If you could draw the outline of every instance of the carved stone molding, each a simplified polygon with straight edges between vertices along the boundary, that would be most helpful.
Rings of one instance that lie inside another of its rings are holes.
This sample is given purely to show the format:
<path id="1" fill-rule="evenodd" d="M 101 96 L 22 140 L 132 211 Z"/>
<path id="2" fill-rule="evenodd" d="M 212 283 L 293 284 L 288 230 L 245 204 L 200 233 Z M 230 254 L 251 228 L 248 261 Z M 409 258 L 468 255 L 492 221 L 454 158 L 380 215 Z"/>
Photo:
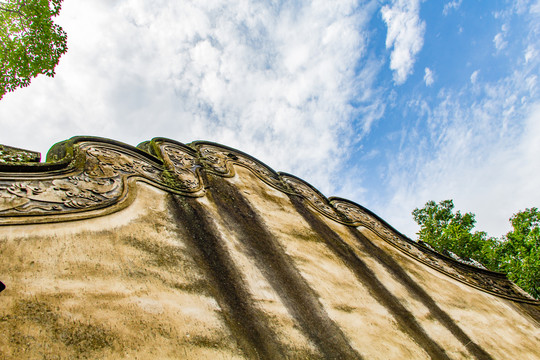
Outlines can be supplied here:
<path id="1" fill-rule="evenodd" d="M 160 147 L 164 162 L 167 167 L 173 169 L 177 184 L 182 190 L 194 193 L 202 190 L 203 186 L 203 183 L 199 175 L 198 170 L 201 166 L 198 161 L 196 155 L 182 147 L 172 144 L 162 144 Z"/>
<path id="2" fill-rule="evenodd" d="M 293 192 L 302 197 L 315 209 L 321 213 L 331 218 L 340 222 L 343 222 L 341 214 L 337 212 L 335 208 L 330 205 L 326 197 L 325 197 L 313 187 L 304 181 L 292 175 L 284 173 L 279 173 L 282 179 L 293 191 Z"/>
<path id="3" fill-rule="evenodd" d="M 120 184 L 118 179 L 96 179 L 81 174 L 77 176 L 69 176 L 65 178 L 50 180 L 0 182 L 0 216 L 37 215 L 49 212 L 67 212 L 77 209 L 85 209 L 105 205 L 120 194 Z"/>
<path id="4" fill-rule="evenodd" d="M 85 218 L 84 212 L 105 208 L 118 203 L 126 198 L 129 178 L 135 177 L 171 191 L 182 193 L 199 191 L 203 184 L 193 170 L 196 166 L 196 157 L 173 145 L 164 146 L 165 161 L 173 170 L 178 180 L 173 183 L 165 181 L 164 176 L 165 170 L 157 158 L 153 161 L 147 156 L 141 156 L 136 149 L 114 144 L 95 141 L 81 141 L 72 145 L 73 161 L 66 163 L 66 168 L 59 172 L 30 173 L 22 175 L 4 174 L 0 173 L 0 223 L 8 224 L 17 223 L 19 218 L 24 223 L 24 216 L 31 216 L 67 215 L 78 213 L 79 217 L 70 217 L 65 219 Z M 59 222 L 65 218 L 58 218 Z"/>
<path id="5" fill-rule="evenodd" d="M 91 144 L 83 144 L 78 148 L 86 153 L 84 172 L 89 176 L 96 178 L 111 178 L 123 175 L 137 175 L 157 182 L 161 182 L 160 174 L 162 170 L 160 167 L 138 158 L 132 154 L 112 146 L 103 146 Z"/>
<path id="6" fill-rule="evenodd" d="M 28 180 L 12 180 L 0 178 L 0 217 L 27 215 L 45 215 L 49 213 L 69 213 L 81 210 L 93 209 L 109 205 L 115 202 L 122 192 L 123 185 L 119 173 L 136 173 L 137 165 L 126 156 L 117 151 L 98 146 L 83 145 L 78 149 L 76 157 L 86 165 L 81 169 L 76 167 L 62 177 L 46 175 Z M 144 164 L 138 164 L 141 168 Z"/>
<path id="7" fill-rule="evenodd" d="M 230 155 L 224 151 L 213 146 L 203 145 L 197 147 L 201 156 L 201 162 L 208 168 L 212 171 L 222 176 L 229 177 L 234 177 L 234 169 L 229 164 L 229 160 L 237 159 L 237 157 L 232 154 Z"/>
<path id="8" fill-rule="evenodd" d="M 196 142 L 192 145 L 199 150 L 201 158 L 201 162 L 214 173 L 226 177 L 233 177 L 235 174 L 233 164 L 242 166 L 250 170 L 263 181 L 272 186 L 280 190 L 285 191 L 286 189 L 278 174 L 273 170 L 261 162 L 248 155 L 236 150 L 219 145 L 202 142 Z"/>

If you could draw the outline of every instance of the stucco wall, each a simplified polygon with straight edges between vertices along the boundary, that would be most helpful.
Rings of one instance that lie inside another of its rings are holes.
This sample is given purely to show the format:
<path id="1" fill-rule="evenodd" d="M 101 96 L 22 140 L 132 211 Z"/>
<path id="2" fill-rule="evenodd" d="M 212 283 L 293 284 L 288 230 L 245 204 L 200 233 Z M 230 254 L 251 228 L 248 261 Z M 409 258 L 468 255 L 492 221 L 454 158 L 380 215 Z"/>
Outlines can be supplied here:
<path id="1" fill-rule="evenodd" d="M 217 145 L 193 144 L 191 148 L 162 138 L 140 146 L 148 155 L 127 146 L 98 139 L 80 139 L 63 146 L 72 147 L 72 157 L 63 165 L 41 171 L 22 170 L 0 173 L 0 279 L 7 287 L 0 295 L 0 357 L 8 359 L 35 358 L 149 358 L 232 359 L 236 358 L 443 359 L 540 359 L 540 306 L 502 276 L 461 264 L 415 245 L 368 211 L 358 206 L 349 212 L 343 210 L 347 203 L 339 199 L 329 201 L 301 180 L 286 174 L 277 174 L 246 154 Z M 69 157 L 69 152 L 55 149 L 60 159 Z"/>

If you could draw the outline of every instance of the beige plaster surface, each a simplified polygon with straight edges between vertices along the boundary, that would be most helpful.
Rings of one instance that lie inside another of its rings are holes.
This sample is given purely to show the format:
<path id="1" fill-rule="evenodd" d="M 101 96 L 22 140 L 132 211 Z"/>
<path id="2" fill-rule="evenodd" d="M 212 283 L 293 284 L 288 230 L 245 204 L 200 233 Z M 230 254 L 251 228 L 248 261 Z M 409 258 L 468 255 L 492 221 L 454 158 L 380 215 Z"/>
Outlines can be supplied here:
<path id="1" fill-rule="evenodd" d="M 236 168 L 240 176 L 236 186 L 242 189 L 250 189 L 248 199 L 259 212 L 265 216 L 265 220 L 269 227 L 276 235 L 285 251 L 297 266 L 310 285 L 317 293 L 330 316 L 340 325 L 357 351 L 363 356 L 374 359 L 407 358 L 423 359 L 428 357 L 420 348 L 398 329 L 397 323 L 392 319 L 387 310 L 371 297 L 367 288 L 357 280 L 344 263 L 330 251 L 323 241 L 296 212 L 292 211 L 293 207 L 287 196 L 261 182 L 254 181 L 253 175 L 246 170 Z"/>
<path id="2" fill-rule="evenodd" d="M 166 208 L 166 193 L 140 182 L 137 199 L 127 208 L 108 216 L 80 221 L 50 224 L 0 227 L 0 274 L 7 287 L 0 296 L 0 358 L 8 359 L 132 358 L 154 358 L 233 359 L 242 355 L 221 317 L 219 305 L 208 292 L 204 277 L 186 249 Z"/>
<path id="3" fill-rule="evenodd" d="M 540 330 L 540 324 L 526 314 L 511 306 L 512 301 L 483 292 L 449 277 L 409 257 L 392 246 L 368 229 L 360 228 L 361 232 L 367 236 L 371 241 L 393 257 L 407 272 L 436 302 L 472 339 L 484 348 L 495 358 L 502 359 L 515 358 L 518 353 L 520 358 L 529 359 L 539 358 Z"/>
<path id="4" fill-rule="evenodd" d="M 320 297 L 329 314 L 342 328 L 360 354 L 367 358 L 423 358 L 427 356 L 415 342 L 400 330 L 396 321 L 387 310 L 371 296 L 365 285 L 358 281 L 344 263 L 330 251 L 323 241 L 296 212 L 291 211 L 292 206 L 287 195 L 257 180 L 253 174 L 237 166 L 238 177 L 230 180 L 246 193 L 246 197 L 263 217 L 266 223 L 303 275 Z M 503 359 L 520 357 L 533 359 L 539 358 L 540 330 L 539 324 L 511 305 L 511 301 L 486 293 L 457 281 L 411 258 L 366 228 L 358 228 L 371 242 L 393 258 L 401 267 L 435 302 L 470 338 L 484 348 L 494 358 Z M 365 262 L 385 286 L 412 314 L 430 336 L 445 349 L 450 358 L 457 359 L 475 358 L 467 349 L 467 344 L 462 343 L 439 321 L 430 312 L 428 308 L 382 265 L 380 261 L 364 251 L 360 245 L 351 237 L 347 226 L 338 223 L 313 211 L 317 216 L 336 232 Z"/>
<path id="5" fill-rule="evenodd" d="M 306 204 L 310 217 L 298 210 L 291 196 L 268 185 L 243 166 L 235 166 L 236 176 L 214 180 L 206 196 L 184 201 L 143 182 L 137 182 L 135 200 L 122 210 L 90 219 L 56 223 L 0 226 L 0 279 L 8 286 L 0 295 L 0 359 L 118 359 L 209 359 L 270 358 L 257 350 L 247 349 L 250 330 L 264 329 L 280 351 L 275 357 L 294 359 L 331 358 L 317 332 L 343 338 L 352 349 L 346 358 L 381 359 L 429 359 L 429 352 L 422 346 L 421 333 L 442 349 L 448 358 L 540 359 L 540 325 L 512 301 L 492 295 L 458 281 L 410 257 L 367 228 L 343 225 L 322 215 Z M 217 284 L 211 256 L 202 254 L 207 238 L 193 238 L 194 234 L 208 234 L 201 230 L 208 230 L 223 249 L 222 259 L 236 277 L 234 284 Z M 235 301 L 241 302 L 254 313 L 256 324 L 243 324 L 234 311 Z M 210 229 L 201 229 L 185 214 L 177 214 L 190 206 L 203 213 Z M 293 296 L 294 289 L 276 284 L 276 280 L 285 278 L 304 286 L 305 298 Z M 327 324 L 308 328 L 304 313 L 310 310 Z M 228 204 L 229 196 L 242 196 L 245 207 Z M 286 261 L 288 273 L 271 262 L 271 258 Z M 349 252 L 344 256 L 328 238 L 328 234 Z M 473 342 L 489 355 L 481 357 L 470 348 Z M 251 248 L 255 241 L 270 242 L 266 247 Z M 403 323 L 408 315 L 413 325 Z M 245 221 L 242 226 L 233 222 L 239 219 Z M 389 306 L 395 300 L 401 308 Z M 278 254 L 266 254 L 269 248 Z"/>

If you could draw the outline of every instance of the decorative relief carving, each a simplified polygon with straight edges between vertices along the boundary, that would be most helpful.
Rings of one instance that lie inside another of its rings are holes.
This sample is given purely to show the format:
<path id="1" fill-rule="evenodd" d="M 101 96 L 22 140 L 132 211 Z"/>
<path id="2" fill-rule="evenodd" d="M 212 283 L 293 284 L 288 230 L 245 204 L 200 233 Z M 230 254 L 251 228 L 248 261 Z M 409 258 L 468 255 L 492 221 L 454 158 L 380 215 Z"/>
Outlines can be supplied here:
<path id="1" fill-rule="evenodd" d="M 88 176 L 98 178 L 108 178 L 123 175 L 139 175 L 160 183 L 160 175 L 161 169 L 156 166 L 120 151 L 121 150 L 111 149 L 110 145 L 106 147 L 102 146 L 90 145 L 85 144 L 80 147 L 87 153 L 85 168 L 85 172 Z"/>
<path id="2" fill-rule="evenodd" d="M 253 160 L 238 153 L 237 159 L 234 161 L 243 165 L 254 172 L 257 175 L 271 185 L 279 189 L 283 189 L 283 185 L 278 175 L 274 172 L 270 170 L 265 166 L 260 163 Z"/>
<path id="3" fill-rule="evenodd" d="M 100 208 L 113 204 L 119 201 L 127 186 L 126 179 L 131 176 L 138 176 L 168 188 L 172 185 L 162 180 L 163 168 L 127 150 L 111 144 L 104 145 L 99 143 L 81 142 L 75 150 L 78 165 L 66 176 L 53 178 L 44 176 L 30 180 L 4 179 L 0 178 L 0 217 L 28 215 L 44 215 L 58 213 L 69 213 Z M 167 164 L 173 169 L 178 180 L 174 184 L 174 190 L 180 191 L 195 192 L 201 189 L 202 184 L 196 172 L 197 165 L 195 156 L 177 146 L 165 145 L 163 153 Z"/>
<path id="4" fill-rule="evenodd" d="M 230 149 L 222 148 L 206 144 L 199 144 L 197 147 L 202 157 L 202 161 L 213 171 L 223 176 L 230 177 L 234 176 L 234 169 L 228 164 L 234 163 L 245 167 L 250 170 L 262 180 L 274 187 L 281 190 L 285 190 L 278 174 L 263 164 L 245 155 Z"/>
<path id="5" fill-rule="evenodd" d="M 298 178 L 285 174 L 281 174 L 282 179 L 294 192 L 303 197 L 317 210 L 322 213 L 331 218 L 338 221 L 343 222 L 342 217 L 335 209 L 328 204 L 328 200 L 306 183 Z"/>
<path id="6" fill-rule="evenodd" d="M 116 149 L 111 145 L 106 146 L 89 143 L 81 143 L 76 155 L 84 165 L 84 170 L 75 169 L 72 173 L 60 178 L 42 178 L 29 181 L 7 180 L 0 180 L 0 216 L 35 215 L 45 215 L 49 213 L 68 213 L 76 211 L 94 209 L 106 206 L 118 201 L 125 186 L 125 176 L 139 175 L 154 181 L 159 182 L 159 168 Z"/>
<path id="7" fill-rule="evenodd" d="M 347 202 L 339 200 L 331 200 L 330 202 L 338 211 L 342 213 L 351 224 L 352 225 L 357 226 L 361 224 L 364 225 L 368 225 L 374 228 L 381 225 L 377 221 L 373 217 L 369 215 L 359 207 Z"/>
<path id="8" fill-rule="evenodd" d="M 532 297 L 506 279 L 506 277 L 497 277 L 493 274 L 484 273 L 480 273 L 476 270 L 467 266 L 461 266 L 442 256 L 433 251 L 424 248 L 403 237 L 377 218 L 358 206 L 345 200 L 334 199 L 330 202 L 338 211 L 342 213 L 353 226 L 364 226 L 370 229 L 376 233 L 382 238 L 409 255 L 450 276 L 456 279 L 492 293 L 513 298 L 524 298 L 532 299 Z"/>
<path id="9" fill-rule="evenodd" d="M 220 149 L 216 148 L 207 145 L 203 145 L 198 147 L 201 157 L 202 162 L 206 165 L 213 171 L 221 175 L 225 176 L 230 177 L 234 176 L 234 170 L 228 166 L 228 158 L 226 153 Z"/>
<path id="10" fill-rule="evenodd" d="M 58 211 L 74 209 L 84 209 L 101 205 L 103 203 L 109 201 L 119 195 L 120 189 L 120 184 L 118 180 L 112 179 L 95 179 L 85 176 L 70 176 L 65 178 L 51 180 L 31 181 L 17 181 L 9 183 L 4 182 L 0 183 L 0 215 L 37 214 L 50 211 Z"/>
<path id="11" fill-rule="evenodd" d="M 169 144 L 161 146 L 162 154 L 166 165 L 173 169 L 176 177 L 182 190 L 192 192 L 196 192 L 202 189 L 202 182 L 196 170 L 201 167 L 198 163 L 196 157 L 180 147 Z"/>

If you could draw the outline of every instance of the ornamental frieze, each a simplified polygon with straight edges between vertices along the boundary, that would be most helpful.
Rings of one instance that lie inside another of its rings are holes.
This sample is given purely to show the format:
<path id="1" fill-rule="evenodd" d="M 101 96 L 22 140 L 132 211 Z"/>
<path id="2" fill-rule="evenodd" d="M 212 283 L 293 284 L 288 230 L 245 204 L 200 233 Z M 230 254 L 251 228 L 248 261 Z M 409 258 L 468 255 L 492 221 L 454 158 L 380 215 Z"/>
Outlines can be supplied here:
<path id="1" fill-rule="evenodd" d="M 40 173 L 38 166 L 35 173 L 20 174 L 15 172 L 0 173 L 0 224 L 15 223 L 25 220 L 21 216 L 33 215 L 31 216 L 68 215 L 76 213 L 80 215 L 68 219 L 84 218 L 86 212 L 112 206 L 126 199 L 128 190 L 128 180 L 133 177 L 179 193 L 200 191 L 202 184 L 194 169 L 200 165 L 196 164 L 196 157 L 173 145 L 164 146 L 165 168 L 159 159 L 141 155 L 139 150 L 118 144 L 104 143 L 97 141 L 82 141 L 72 145 L 65 144 L 72 153 L 73 159 L 66 161 L 65 168 L 57 173 L 51 172 Z M 165 181 L 164 176 L 167 165 L 171 168 L 177 179 L 174 183 Z M 58 222 L 64 218 L 57 218 Z"/>
<path id="2" fill-rule="evenodd" d="M 203 146 L 198 147 L 201 157 L 201 162 L 208 168 L 212 171 L 222 176 L 230 177 L 234 176 L 234 170 L 229 164 L 229 160 L 234 160 L 236 156 L 227 153 L 221 150 L 215 148 L 211 146 Z"/>
<path id="3" fill-rule="evenodd" d="M 89 176 L 96 178 L 109 178 L 121 175 L 137 175 L 159 182 L 160 176 L 161 168 L 155 165 L 137 158 L 134 156 L 119 149 L 88 144 L 85 144 L 80 147 L 86 154 L 85 173 Z"/>
<path id="4" fill-rule="evenodd" d="M 168 168 L 173 168 L 175 177 L 178 181 L 178 185 L 183 191 L 196 192 L 202 189 L 203 185 L 198 172 L 201 167 L 198 162 L 196 155 L 178 146 L 170 144 L 162 145 L 160 147 L 164 162 Z"/>
<path id="5" fill-rule="evenodd" d="M 51 180 L 0 182 L 0 216 L 37 215 L 49 212 L 69 211 L 75 209 L 85 209 L 107 204 L 120 195 L 120 184 L 118 179 L 96 179 L 82 175 Z"/>
<path id="6" fill-rule="evenodd" d="M 280 173 L 282 180 L 298 195 L 302 196 L 314 209 L 331 218 L 340 222 L 343 222 L 343 216 L 332 207 L 326 198 L 309 184 L 298 178 L 290 174 Z"/>
<path id="7" fill-rule="evenodd" d="M 272 186 L 280 190 L 286 190 L 286 188 L 281 180 L 279 175 L 273 170 L 261 162 L 239 151 L 218 145 L 201 142 L 196 142 L 192 144 L 199 152 L 201 157 L 201 161 L 208 169 L 217 174 L 226 177 L 233 177 L 235 174 L 233 164 L 242 166 L 250 170 L 263 181 Z"/>

